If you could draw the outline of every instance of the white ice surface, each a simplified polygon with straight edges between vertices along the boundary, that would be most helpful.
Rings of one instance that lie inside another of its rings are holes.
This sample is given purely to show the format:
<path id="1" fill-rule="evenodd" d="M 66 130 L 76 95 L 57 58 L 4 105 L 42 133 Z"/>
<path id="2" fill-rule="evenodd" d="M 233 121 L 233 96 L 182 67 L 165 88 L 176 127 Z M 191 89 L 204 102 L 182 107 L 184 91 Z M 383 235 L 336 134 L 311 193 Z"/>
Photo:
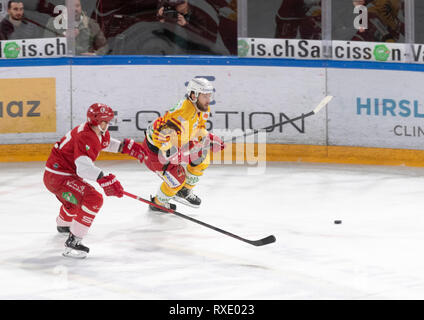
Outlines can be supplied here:
<path id="1" fill-rule="evenodd" d="M 42 182 L 44 163 L 0 163 L 0 299 L 260 299 L 424 299 L 424 198 L 424 169 L 418 168 L 288 163 L 268 165 L 262 175 L 249 175 L 244 166 L 210 166 L 195 191 L 203 200 L 200 210 L 178 205 L 178 211 L 249 239 L 258 239 L 274 233 L 278 242 L 262 247 L 255 247 L 175 216 L 159 216 L 149 211 L 146 204 L 130 198 L 105 198 L 104 205 L 84 242 L 91 250 L 86 260 L 72 260 L 61 256 L 65 236 L 57 234 L 55 222 L 59 207 L 57 199 L 46 190 Z M 98 161 L 97 165 L 115 174 L 127 191 L 146 198 L 157 190 L 161 180 L 135 161 Z M 334 224 L 335 219 L 344 221 L 339 225 Z"/>

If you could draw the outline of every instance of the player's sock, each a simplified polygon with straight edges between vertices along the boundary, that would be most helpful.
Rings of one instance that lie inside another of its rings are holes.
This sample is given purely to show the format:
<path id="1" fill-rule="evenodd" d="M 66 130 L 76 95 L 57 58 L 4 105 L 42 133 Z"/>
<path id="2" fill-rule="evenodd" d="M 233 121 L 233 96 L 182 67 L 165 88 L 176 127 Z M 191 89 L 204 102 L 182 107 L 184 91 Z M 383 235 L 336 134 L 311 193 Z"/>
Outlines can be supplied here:
<path id="1" fill-rule="evenodd" d="M 57 227 L 57 231 L 60 233 L 69 233 L 70 231 L 70 226 L 72 223 L 72 218 L 68 220 L 70 220 L 71 221 L 66 221 L 59 215 L 56 219 Z"/>

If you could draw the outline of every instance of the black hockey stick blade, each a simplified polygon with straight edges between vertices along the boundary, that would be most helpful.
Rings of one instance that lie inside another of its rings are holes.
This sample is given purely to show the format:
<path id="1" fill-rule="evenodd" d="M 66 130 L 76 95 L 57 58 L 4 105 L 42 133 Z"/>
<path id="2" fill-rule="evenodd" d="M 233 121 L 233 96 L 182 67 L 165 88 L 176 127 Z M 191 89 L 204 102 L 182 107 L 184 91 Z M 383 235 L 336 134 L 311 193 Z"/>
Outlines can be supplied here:
<path id="1" fill-rule="evenodd" d="M 253 241 L 249 241 L 249 243 L 255 246 L 261 246 L 276 242 L 276 239 L 274 235 L 271 235 L 267 237 L 259 240 Z"/>

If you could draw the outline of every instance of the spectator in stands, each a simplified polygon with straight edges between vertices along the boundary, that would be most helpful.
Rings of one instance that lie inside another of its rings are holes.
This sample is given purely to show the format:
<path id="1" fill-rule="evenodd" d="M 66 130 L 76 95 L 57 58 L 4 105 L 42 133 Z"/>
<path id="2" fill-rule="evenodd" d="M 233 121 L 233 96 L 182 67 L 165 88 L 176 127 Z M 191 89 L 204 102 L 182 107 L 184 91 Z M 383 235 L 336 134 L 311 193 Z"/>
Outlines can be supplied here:
<path id="1" fill-rule="evenodd" d="M 321 0 L 283 0 L 275 19 L 276 21 L 276 25 L 275 38 L 296 39 L 296 38 L 320 40 L 322 38 L 321 31 Z"/>
<path id="2" fill-rule="evenodd" d="M 75 42 L 75 55 L 105 55 L 108 51 L 108 45 L 105 37 L 97 22 L 86 15 L 82 9 L 80 0 L 75 0 L 75 26 L 74 30 Z M 65 26 L 61 27 L 57 17 L 56 17 L 49 20 L 45 29 L 44 36 L 45 38 L 61 36 L 66 36 L 67 31 Z"/>
<path id="3" fill-rule="evenodd" d="M 0 22 L 0 40 L 28 39 L 41 37 L 40 36 L 38 29 L 32 22 L 27 20 L 24 16 L 24 5 L 22 1 L 15 1 L 11 0 L 13 1 L 8 1 L 7 8 L 7 14 L 5 18 Z"/>
<path id="4" fill-rule="evenodd" d="M 165 32 L 169 39 L 182 48 L 188 53 L 199 54 L 228 54 L 229 52 L 223 42 L 218 30 L 219 20 L 217 11 L 209 4 L 205 1 L 202 2 L 202 6 L 200 6 L 200 0 L 194 4 L 189 4 L 188 0 L 159 0 L 157 15 L 159 21 L 164 23 L 167 22 L 181 27 L 188 33 L 184 35 L 177 30 L 172 34 Z"/>
<path id="5" fill-rule="evenodd" d="M 231 55 L 238 55 L 237 44 L 237 0 L 208 0 L 209 3 L 212 3 L 219 15 L 219 32 L 225 45 L 229 51 Z"/>
<path id="6" fill-rule="evenodd" d="M 353 6 L 366 6 L 368 10 L 368 29 L 360 29 L 351 40 L 358 41 L 396 42 L 401 42 L 405 34 L 404 11 L 404 0 L 352 0 Z"/>

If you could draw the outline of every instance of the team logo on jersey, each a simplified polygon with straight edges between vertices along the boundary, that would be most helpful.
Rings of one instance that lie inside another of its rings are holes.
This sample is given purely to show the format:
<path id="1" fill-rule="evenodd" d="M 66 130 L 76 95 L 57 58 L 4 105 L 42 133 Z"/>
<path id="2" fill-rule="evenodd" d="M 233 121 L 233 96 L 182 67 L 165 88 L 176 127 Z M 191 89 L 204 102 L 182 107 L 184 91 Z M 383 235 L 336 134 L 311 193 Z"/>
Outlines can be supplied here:
<path id="1" fill-rule="evenodd" d="M 67 181 L 66 185 L 71 188 L 77 191 L 78 193 L 83 194 L 84 194 L 85 186 L 81 186 L 76 184 L 76 183 L 69 181 Z"/>
<path id="2" fill-rule="evenodd" d="M 63 192 L 62 194 L 62 198 L 71 203 L 76 205 L 77 203 L 78 205 L 78 202 L 74 195 L 70 192 Z"/>
<path id="3" fill-rule="evenodd" d="M 168 185 L 172 187 L 173 188 L 175 188 L 181 185 L 181 183 L 171 174 L 167 171 L 166 171 L 162 177 L 164 178 Z M 158 173 L 159 175 L 161 174 L 159 173 Z"/>
<path id="4" fill-rule="evenodd" d="M 109 144 L 109 143 L 105 141 L 105 142 L 102 143 L 104 148 L 106 148 Z"/>
<path id="5" fill-rule="evenodd" d="M 58 167 L 60 166 L 56 163 L 54 163 L 53 167 L 56 169 L 60 168 Z"/>
<path id="6" fill-rule="evenodd" d="M 174 112 L 182 107 L 184 101 L 182 100 L 180 101 L 169 110 L 169 112 L 172 112 L 170 113 Z"/>
<path id="7" fill-rule="evenodd" d="M 87 144 L 85 147 L 87 152 L 88 150 L 89 152 L 90 148 Z"/>

